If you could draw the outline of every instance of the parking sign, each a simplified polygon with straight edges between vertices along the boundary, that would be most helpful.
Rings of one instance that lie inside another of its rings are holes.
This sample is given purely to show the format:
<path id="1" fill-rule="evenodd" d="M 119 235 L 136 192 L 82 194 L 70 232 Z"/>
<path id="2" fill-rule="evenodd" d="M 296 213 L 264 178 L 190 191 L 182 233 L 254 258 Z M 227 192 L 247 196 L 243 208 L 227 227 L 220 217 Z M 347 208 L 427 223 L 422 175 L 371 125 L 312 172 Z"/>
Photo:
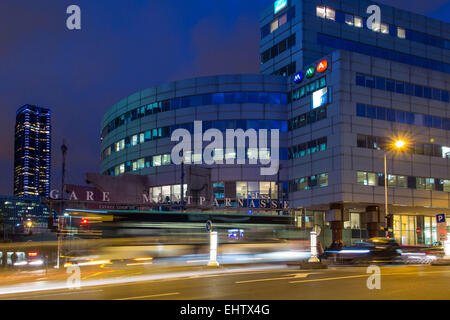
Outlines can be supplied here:
<path id="1" fill-rule="evenodd" d="M 437 229 L 438 237 L 439 241 L 446 241 L 447 239 L 447 231 L 446 218 L 445 214 L 438 214 L 436 215 Z"/>

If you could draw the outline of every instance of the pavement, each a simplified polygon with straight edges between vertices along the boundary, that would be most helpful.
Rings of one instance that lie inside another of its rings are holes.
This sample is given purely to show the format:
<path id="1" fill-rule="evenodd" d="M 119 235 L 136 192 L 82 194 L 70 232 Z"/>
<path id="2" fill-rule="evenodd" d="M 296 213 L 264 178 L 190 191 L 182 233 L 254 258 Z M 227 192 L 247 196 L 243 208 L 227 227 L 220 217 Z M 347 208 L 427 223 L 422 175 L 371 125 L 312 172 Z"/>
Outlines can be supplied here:
<path id="1" fill-rule="evenodd" d="M 218 300 L 314 300 L 318 299 L 335 300 L 450 300 L 450 266 L 415 265 L 383 266 L 373 269 L 380 272 L 379 282 L 374 280 L 373 271 L 366 267 L 340 266 L 331 266 L 323 270 L 301 270 L 297 267 L 284 264 L 262 264 L 256 265 L 229 266 L 217 268 L 209 268 L 202 266 L 187 267 L 149 266 L 126 268 L 110 268 L 106 265 L 81 269 L 81 289 L 68 289 L 66 280 L 69 276 L 64 270 L 45 275 L 33 275 L 41 278 L 11 279 L 7 282 L 0 281 L 0 299 L 5 300 Z"/>

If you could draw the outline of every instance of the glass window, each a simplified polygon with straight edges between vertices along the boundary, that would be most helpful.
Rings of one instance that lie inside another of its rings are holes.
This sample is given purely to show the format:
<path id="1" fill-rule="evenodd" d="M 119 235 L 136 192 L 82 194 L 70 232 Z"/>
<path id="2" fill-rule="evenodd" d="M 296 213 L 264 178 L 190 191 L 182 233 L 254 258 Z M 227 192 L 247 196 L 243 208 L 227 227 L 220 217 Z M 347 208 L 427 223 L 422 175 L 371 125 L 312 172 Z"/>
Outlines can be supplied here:
<path id="1" fill-rule="evenodd" d="M 370 118 L 375 119 L 376 117 L 376 107 L 371 106 L 367 106 L 367 117 Z"/>
<path id="2" fill-rule="evenodd" d="M 425 189 L 426 187 L 426 183 L 425 178 L 417 177 L 416 180 L 416 189 Z"/>
<path id="3" fill-rule="evenodd" d="M 391 187 L 396 187 L 397 185 L 397 176 L 393 175 L 388 175 L 388 186 Z"/>
<path id="4" fill-rule="evenodd" d="M 270 198 L 271 192 L 271 183 L 269 182 L 259 182 L 259 187 L 261 198 Z"/>
<path id="5" fill-rule="evenodd" d="M 278 29 L 278 20 L 276 20 L 272 22 L 270 26 L 270 31 L 271 33 Z"/>
<path id="6" fill-rule="evenodd" d="M 366 87 L 373 88 L 375 88 L 375 80 L 373 76 L 365 76 L 366 82 Z"/>
<path id="7" fill-rule="evenodd" d="M 397 176 L 397 187 L 406 188 L 407 188 L 407 177 L 405 176 Z"/>
<path id="8" fill-rule="evenodd" d="M 321 187 L 327 187 L 328 185 L 328 173 L 322 173 L 324 174 L 320 174 L 319 177 L 318 186 Z"/>
<path id="9" fill-rule="evenodd" d="M 138 144 L 138 135 L 133 135 L 132 138 L 132 146 L 134 146 Z"/>
<path id="10" fill-rule="evenodd" d="M 389 32 L 389 25 L 384 23 L 382 23 L 381 26 L 381 33 L 386 34 L 390 33 Z"/>
<path id="11" fill-rule="evenodd" d="M 354 19 L 354 26 L 360 28 L 364 27 L 363 26 L 363 19 L 361 17 L 355 16 Z"/>
<path id="12" fill-rule="evenodd" d="M 356 74 L 356 84 L 360 86 L 365 86 L 365 76 L 362 74 Z"/>
<path id="13" fill-rule="evenodd" d="M 170 165 L 171 163 L 171 155 L 169 154 L 165 154 L 163 155 L 162 156 L 162 165 Z"/>
<path id="14" fill-rule="evenodd" d="M 377 119 L 380 120 L 386 120 L 386 109 L 379 107 L 377 107 Z"/>
<path id="15" fill-rule="evenodd" d="M 415 85 L 414 88 L 414 95 L 417 97 L 422 97 L 423 95 L 423 87 L 418 85 Z"/>
<path id="16" fill-rule="evenodd" d="M 397 34 L 398 38 L 405 39 L 406 37 L 406 33 L 404 28 L 398 27 L 397 30 Z"/>
<path id="17" fill-rule="evenodd" d="M 157 156 L 153 156 L 152 161 L 152 166 L 155 167 L 161 166 L 162 162 L 161 155 L 155 155 Z"/>
<path id="18" fill-rule="evenodd" d="M 317 17 L 324 18 L 326 17 L 326 8 L 323 6 L 317 6 L 316 9 L 316 13 Z"/>
<path id="19" fill-rule="evenodd" d="M 345 23 L 352 26 L 354 25 L 354 19 L 353 15 L 347 14 L 345 14 Z"/>
<path id="20" fill-rule="evenodd" d="M 377 77 L 376 80 L 376 88 L 380 90 L 385 90 L 386 86 L 385 79 L 383 78 Z"/>
<path id="21" fill-rule="evenodd" d="M 361 185 L 367 185 L 367 172 L 362 172 L 358 171 L 357 174 L 357 183 Z"/>
<path id="22" fill-rule="evenodd" d="M 259 197 L 259 183 L 257 182 L 247 182 L 248 194 L 248 198 L 254 199 L 258 199 Z"/>
<path id="23" fill-rule="evenodd" d="M 278 21 L 278 26 L 280 27 L 286 23 L 287 23 L 287 14 L 285 14 L 279 18 Z"/>
<path id="24" fill-rule="evenodd" d="M 330 20 L 335 20 L 335 10 L 327 7 L 326 10 L 326 18 Z"/>
<path id="25" fill-rule="evenodd" d="M 360 214 L 358 213 L 351 213 L 350 221 L 351 223 L 351 228 L 354 229 L 361 229 L 360 216 Z"/>
<path id="26" fill-rule="evenodd" d="M 364 117 L 366 117 L 366 110 L 365 105 L 361 104 L 357 104 L 357 116 Z"/>
<path id="27" fill-rule="evenodd" d="M 402 82 L 396 81 L 396 92 L 400 94 L 404 94 L 404 88 L 405 90 L 404 83 Z"/>
<path id="28" fill-rule="evenodd" d="M 393 80 L 386 80 L 386 90 L 391 92 L 395 92 L 395 81 Z"/>
<path id="29" fill-rule="evenodd" d="M 369 186 L 375 186 L 377 185 L 376 180 L 377 182 L 377 175 L 374 173 L 368 173 L 368 179 L 367 181 Z"/>

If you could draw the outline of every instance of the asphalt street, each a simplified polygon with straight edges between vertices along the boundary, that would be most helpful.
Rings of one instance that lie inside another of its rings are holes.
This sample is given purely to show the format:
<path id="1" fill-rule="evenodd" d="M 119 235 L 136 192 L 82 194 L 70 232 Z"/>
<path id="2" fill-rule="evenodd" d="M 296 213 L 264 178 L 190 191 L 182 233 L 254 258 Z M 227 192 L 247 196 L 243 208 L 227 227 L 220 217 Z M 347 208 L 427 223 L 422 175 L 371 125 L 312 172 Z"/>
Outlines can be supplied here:
<path id="1" fill-rule="evenodd" d="M 189 271 L 153 274 L 150 277 L 143 272 L 130 271 L 116 276 L 104 277 L 108 271 L 91 274 L 81 280 L 81 289 L 70 290 L 66 288 L 54 289 L 49 287 L 44 290 L 38 289 L 39 281 L 30 282 L 26 290 L 8 294 L 8 290 L 3 290 L 0 299 L 9 300 L 157 300 L 313 300 L 317 299 L 336 300 L 368 300 L 437 300 L 450 299 L 450 267 L 424 265 L 394 266 L 380 266 L 380 289 L 368 289 L 367 282 L 372 273 L 368 273 L 367 267 L 330 267 L 325 270 L 300 270 L 298 267 L 279 265 L 269 267 L 257 266 L 253 267 L 194 270 Z M 54 283 L 44 279 L 42 285 Z M 22 287 L 27 284 L 20 283 Z M 0 290 L 5 288 L 0 285 Z M 9 288 L 15 287 L 10 284 Z"/>

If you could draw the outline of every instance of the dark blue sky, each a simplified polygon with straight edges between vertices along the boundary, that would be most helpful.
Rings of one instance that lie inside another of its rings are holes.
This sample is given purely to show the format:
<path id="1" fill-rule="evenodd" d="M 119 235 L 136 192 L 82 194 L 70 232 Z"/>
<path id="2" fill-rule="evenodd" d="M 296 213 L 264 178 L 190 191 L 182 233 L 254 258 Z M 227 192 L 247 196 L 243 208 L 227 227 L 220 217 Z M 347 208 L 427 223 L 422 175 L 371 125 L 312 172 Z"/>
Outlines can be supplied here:
<path id="1" fill-rule="evenodd" d="M 98 172 L 100 167 L 100 125 L 102 116 L 114 103 L 135 92 L 164 82 L 205 75 L 233 73 L 257 73 L 259 69 L 259 13 L 271 0 L 61 0 L 0 0 L 0 135 L 2 144 L 0 150 L 0 195 L 11 195 L 13 188 L 14 128 L 15 112 L 22 104 L 32 104 L 51 108 L 53 112 L 53 168 L 52 184 L 59 188 L 61 159 L 59 148 L 64 137 L 67 141 L 69 151 L 67 183 L 83 183 L 83 173 L 88 172 Z M 450 0 L 385 0 L 381 2 L 450 22 Z M 72 4 L 80 5 L 82 12 L 82 31 L 70 31 L 66 29 L 66 8 Z"/>

